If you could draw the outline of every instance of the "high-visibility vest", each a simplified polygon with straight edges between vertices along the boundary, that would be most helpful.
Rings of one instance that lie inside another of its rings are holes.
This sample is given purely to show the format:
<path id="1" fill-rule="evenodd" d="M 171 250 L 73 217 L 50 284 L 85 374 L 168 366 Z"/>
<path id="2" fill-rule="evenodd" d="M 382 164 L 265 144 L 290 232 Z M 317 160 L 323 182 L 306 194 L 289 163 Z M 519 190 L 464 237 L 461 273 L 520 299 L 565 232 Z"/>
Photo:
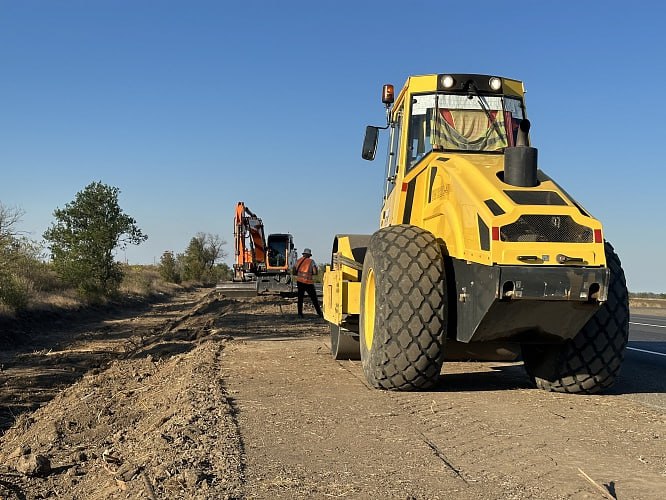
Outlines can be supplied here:
<path id="1" fill-rule="evenodd" d="M 297 281 L 302 283 L 309 284 L 314 284 L 313 276 L 317 271 L 316 266 L 313 261 L 310 257 L 302 256 L 297 262 L 295 267 L 297 275 Z"/>

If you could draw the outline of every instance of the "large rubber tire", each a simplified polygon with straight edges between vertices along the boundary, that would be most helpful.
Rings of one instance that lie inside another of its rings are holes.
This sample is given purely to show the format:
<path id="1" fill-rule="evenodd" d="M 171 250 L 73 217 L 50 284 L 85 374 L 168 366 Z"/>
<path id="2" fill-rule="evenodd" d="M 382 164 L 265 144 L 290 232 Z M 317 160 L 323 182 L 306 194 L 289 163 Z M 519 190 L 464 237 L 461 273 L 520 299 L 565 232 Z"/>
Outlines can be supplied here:
<path id="1" fill-rule="evenodd" d="M 561 345 L 523 345 L 523 355 L 526 371 L 538 388 L 555 392 L 592 394 L 611 387 L 619 373 L 628 339 L 628 324 L 629 320 L 628 295 L 624 274 L 619 258 L 610 244 L 606 243 L 605 248 L 607 264 L 610 269 L 610 280 L 607 300 L 575 337 Z"/>
<path id="2" fill-rule="evenodd" d="M 372 235 L 365 257 L 361 284 L 360 351 L 364 373 L 368 382 L 376 388 L 407 391 L 429 389 L 438 382 L 444 356 L 443 349 L 447 315 L 445 309 L 446 288 L 444 266 L 440 245 L 431 233 L 417 227 L 406 225 L 398 225 L 381 229 Z"/>
<path id="3" fill-rule="evenodd" d="M 359 342 L 358 338 L 353 337 L 349 331 L 344 329 L 337 325 L 330 323 L 331 345 L 331 350 L 334 360 L 359 360 L 360 358 Z"/>

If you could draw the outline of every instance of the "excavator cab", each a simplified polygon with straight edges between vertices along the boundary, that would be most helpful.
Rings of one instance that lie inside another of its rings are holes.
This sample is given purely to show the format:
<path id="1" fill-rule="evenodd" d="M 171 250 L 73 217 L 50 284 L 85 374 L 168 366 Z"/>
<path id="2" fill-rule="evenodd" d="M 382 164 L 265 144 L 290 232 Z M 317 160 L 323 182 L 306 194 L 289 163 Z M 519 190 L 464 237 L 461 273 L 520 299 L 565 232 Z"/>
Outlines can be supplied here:
<path id="1" fill-rule="evenodd" d="M 291 234 L 270 234 L 267 239 L 268 255 L 267 270 L 289 270 L 296 263 L 296 254 L 293 242 L 293 238 Z"/>

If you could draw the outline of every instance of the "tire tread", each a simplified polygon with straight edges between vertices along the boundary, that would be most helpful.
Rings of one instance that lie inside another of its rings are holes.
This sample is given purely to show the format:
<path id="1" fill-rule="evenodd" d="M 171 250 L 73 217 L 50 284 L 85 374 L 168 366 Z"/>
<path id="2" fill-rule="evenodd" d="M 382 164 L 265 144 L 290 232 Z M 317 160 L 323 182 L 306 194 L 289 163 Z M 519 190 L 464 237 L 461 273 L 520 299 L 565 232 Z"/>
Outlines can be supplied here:
<path id="1" fill-rule="evenodd" d="M 624 356 L 624 351 L 628 341 L 628 324 L 629 320 L 628 295 L 624 273 L 622 269 L 620 260 L 610 243 L 606 242 L 605 246 L 607 263 L 610 269 L 610 280 L 607 300 L 575 337 L 560 348 L 544 355 L 547 357 L 555 357 L 552 376 L 545 376 L 540 373 L 544 356 L 535 356 L 527 346 L 524 351 L 525 367 L 534 384 L 541 389 L 557 392 L 590 394 L 599 392 L 611 386 L 618 376 Z"/>
<path id="2" fill-rule="evenodd" d="M 420 390 L 429 388 L 437 383 L 443 360 L 443 346 L 442 337 L 445 326 L 443 311 L 445 304 L 443 259 L 437 241 L 429 232 L 414 226 L 398 225 L 379 230 L 372 236 L 368 248 L 376 278 L 376 314 L 380 316 L 375 325 L 375 336 L 380 335 L 381 339 L 373 343 L 373 352 L 377 344 L 376 352 L 362 353 L 364 371 L 369 382 L 375 387 L 393 390 Z"/>

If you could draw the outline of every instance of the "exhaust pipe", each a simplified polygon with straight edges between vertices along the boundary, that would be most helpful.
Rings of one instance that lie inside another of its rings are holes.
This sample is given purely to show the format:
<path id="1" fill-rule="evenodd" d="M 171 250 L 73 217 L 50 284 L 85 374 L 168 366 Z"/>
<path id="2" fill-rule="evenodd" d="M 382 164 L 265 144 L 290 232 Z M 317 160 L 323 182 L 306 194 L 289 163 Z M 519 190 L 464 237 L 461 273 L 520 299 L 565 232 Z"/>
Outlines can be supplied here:
<path id="1" fill-rule="evenodd" d="M 519 187 L 534 187 L 538 185 L 537 172 L 537 149 L 532 147 L 528 146 L 528 134 L 530 127 L 530 122 L 526 119 L 521 121 L 517 136 L 516 147 L 505 147 L 504 158 L 504 170 L 503 181 L 507 184 Z"/>

